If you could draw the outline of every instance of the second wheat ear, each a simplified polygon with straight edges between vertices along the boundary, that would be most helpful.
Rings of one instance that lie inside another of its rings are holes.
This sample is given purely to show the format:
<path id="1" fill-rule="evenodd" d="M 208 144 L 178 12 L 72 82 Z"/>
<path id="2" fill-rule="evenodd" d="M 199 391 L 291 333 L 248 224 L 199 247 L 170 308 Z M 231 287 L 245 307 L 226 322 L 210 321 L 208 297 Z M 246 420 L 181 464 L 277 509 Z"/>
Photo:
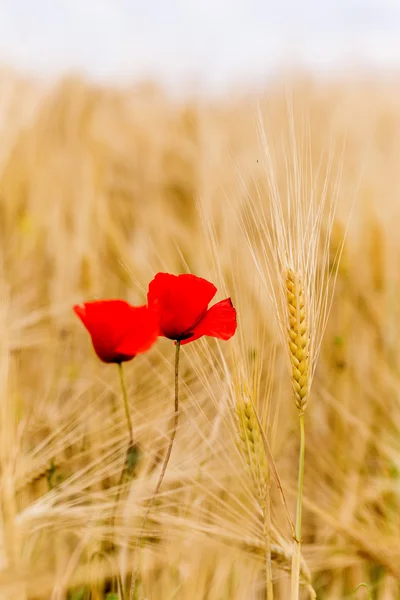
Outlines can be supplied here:
<path id="1" fill-rule="evenodd" d="M 245 398 L 237 404 L 237 412 L 239 436 L 242 443 L 242 448 L 248 470 L 254 484 L 258 500 L 261 506 L 265 503 L 265 497 L 267 489 L 267 465 L 263 443 L 259 425 L 252 404 L 248 399 Z"/>

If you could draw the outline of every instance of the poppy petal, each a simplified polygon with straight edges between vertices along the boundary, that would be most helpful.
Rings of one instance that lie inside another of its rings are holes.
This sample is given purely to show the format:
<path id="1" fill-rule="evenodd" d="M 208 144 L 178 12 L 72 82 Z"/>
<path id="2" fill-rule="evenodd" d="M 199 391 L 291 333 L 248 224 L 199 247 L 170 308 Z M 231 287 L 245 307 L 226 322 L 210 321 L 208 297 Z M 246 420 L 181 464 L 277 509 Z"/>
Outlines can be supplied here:
<path id="1" fill-rule="evenodd" d="M 146 306 L 135 307 L 122 300 L 101 300 L 74 306 L 74 310 L 90 334 L 95 352 L 102 361 L 108 363 L 114 362 L 118 363 L 132 359 L 136 354 L 146 351 L 156 340 L 159 333 L 158 318 L 153 311 L 149 311 Z"/>
<path id="2" fill-rule="evenodd" d="M 158 315 L 155 311 L 151 310 L 146 306 L 132 307 L 130 317 L 126 325 L 126 329 L 123 337 L 120 343 L 116 347 L 116 352 L 125 355 L 134 355 L 146 352 L 153 344 L 159 336 L 159 320 Z"/>
<path id="3" fill-rule="evenodd" d="M 166 273 L 158 273 L 149 285 L 148 296 L 149 307 L 155 307 L 159 312 L 161 334 L 171 339 L 183 339 L 187 333 L 192 331 L 206 313 L 209 303 L 216 293 L 217 289 L 211 282 L 191 274 L 182 274 L 177 276 Z"/>
<path id="4" fill-rule="evenodd" d="M 82 305 L 75 305 L 73 308 L 73 309 L 76 314 L 80 319 L 85 326 L 86 320 L 86 309 L 85 304 L 80 304 Z"/>
<path id="5" fill-rule="evenodd" d="M 193 335 L 189 338 L 181 341 L 181 344 L 186 344 L 196 340 L 203 336 L 208 336 L 217 338 L 223 340 L 227 340 L 231 338 L 236 331 L 237 325 L 237 315 L 236 310 L 233 306 L 231 299 L 228 298 L 215 304 L 209 309 L 204 317 L 193 330 Z"/>
<path id="6" fill-rule="evenodd" d="M 94 348 L 100 359 L 106 362 L 114 362 L 113 358 L 115 347 L 123 337 L 127 320 L 128 322 L 130 305 L 126 302 L 122 300 L 100 300 L 85 303 L 82 305 L 74 306 L 74 310 L 90 334 Z"/>

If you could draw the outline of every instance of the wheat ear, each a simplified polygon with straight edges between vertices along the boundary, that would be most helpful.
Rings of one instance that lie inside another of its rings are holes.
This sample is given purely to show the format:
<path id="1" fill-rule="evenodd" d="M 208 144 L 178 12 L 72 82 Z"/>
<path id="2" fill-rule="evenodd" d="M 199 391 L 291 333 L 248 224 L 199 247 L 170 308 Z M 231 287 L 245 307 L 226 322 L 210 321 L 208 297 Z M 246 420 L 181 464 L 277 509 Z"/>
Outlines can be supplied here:
<path id="1" fill-rule="evenodd" d="M 241 448 L 247 467 L 248 472 L 253 482 L 256 497 L 263 515 L 265 548 L 265 580 L 267 600 L 273 600 L 272 567 L 271 545 L 270 534 L 270 513 L 268 483 L 268 466 L 259 421 L 255 413 L 255 408 L 250 400 L 246 398 L 245 392 L 237 405 L 237 418 L 238 434 L 241 441 Z"/>
<path id="2" fill-rule="evenodd" d="M 295 397 L 296 405 L 300 411 L 304 411 L 308 400 L 309 386 L 309 338 L 306 315 L 304 293 L 301 279 L 291 269 L 287 273 L 286 284 L 289 315 L 289 326 L 288 330 L 289 338 L 289 347 L 292 370 L 292 380 Z"/>
<path id="3" fill-rule="evenodd" d="M 262 510 L 265 503 L 265 497 L 267 490 L 267 463 L 261 434 L 259 424 L 255 415 L 252 403 L 248 399 L 240 400 L 237 406 L 237 418 L 238 432 L 241 443 L 241 448 L 247 467 L 247 469 L 254 485 L 256 496 Z"/>

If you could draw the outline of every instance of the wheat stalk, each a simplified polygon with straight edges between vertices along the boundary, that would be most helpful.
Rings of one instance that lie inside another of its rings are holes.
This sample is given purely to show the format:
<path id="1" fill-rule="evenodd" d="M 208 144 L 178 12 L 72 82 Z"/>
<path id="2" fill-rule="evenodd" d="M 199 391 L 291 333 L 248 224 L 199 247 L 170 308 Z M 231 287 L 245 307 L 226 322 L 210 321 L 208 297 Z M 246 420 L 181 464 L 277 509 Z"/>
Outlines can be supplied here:
<path id="1" fill-rule="evenodd" d="M 300 444 L 296 522 L 292 563 L 292 583 L 291 596 L 292 600 L 297 600 L 299 593 L 300 577 L 302 508 L 304 473 L 305 445 L 304 418 L 309 389 L 309 335 L 307 324 L 305 300 L 301 277 L 290 269 L 287 273 L 286 282 L 289 325 L 288 329 L 289 341 L 289 352 L 292 368 L 292 382 L 296 405 L 299 411 L 300 433 Z"/>
<path id="2" fill-rule="evenodd" d="M 319 186 L 318 173 L 313 172 L 308 132 L 303 130 L 306 137 L 299 142 L 295 126 L 295 117 L 292 106 L 288 121 L 289 147 L 283 146 L 286 180 L 284 184 L 278 179 L 276 165 L 263 128 L 261 116 L 259 122 L 259 130 L 265 157 L 265 170 L 269 207 L 265 210 L 265 200 L 260 193 L 257 197 L 250 196 L 247 214 L 242 221 L 249 248 L 261 280 L 264 284 L 276 310 L 282 341 L 288 349 L 287 356 L 296 405 L 299 414 L 300 436 L 298 491 L 292 567 L 292 581 L 291 600 L 298 600 L 300 577 L 302 502 L 304 471 L 305 443 L 304 414 L 307 404 L 331 304 L 330 290 L 336 279 L 338 262 L 335 257 L 334 266 L 329 270 L 329 241 L 335 217 L 340 165 L 332 191 L 329 187 L 332 164 L 332 150 L 329 157 L 324 180 Z M 323 224 L 326 235 L 323 240 L 321 234 Z M 253 241 L 255 235 L 261 252 Z"/>
<path id="3" fill-rule="evenodd" d="M 273 593 L 271 565 L 273 558 L 272 548 L 270 536 L 271 532 L 269 497 L 268 485 L 269 471 L 268 458 L 266 454 L 266 437 L 253 402 L 244 385 L 236 407 L 238 435 L 241 441 L 240 447 L 246 463 L 248 472 L 252 480 L 256 496 L 263 516 L 266 566 L 266 584 L 268 600 L 273 600 Z M 302 564 L 300 552 L 293 552 L 292 560 L 296 562 L 296 569 L 298 566 L 298 581 L 296 585 L 300 585 Z M 300 330 L 304 327 L 304 318 L 300 323 Z M 293 527 L 294 536 L 297 540 L 297 536 Z M 312 590 L 309 580 L 307 586 Z M 302 365 L 297 365 L 301 370 Z M 298 351 L 297 356 L 301 356 Z"/>
<path id="4" fill-rule="evenodd" d="M 238 436 L 241 441 L 240 448 L 246 464 L 248 472 L 253 483 L 255 494 L 263 516 L 263 525 L 265 560 L 265 578 L 266 592 L 268 600 L 273 600 L 272 565 L 271 538 L 270 502 L 268 485 L 269 471 L 268 465 L 261 428 L 261 424 L 256 413 L 255 407 L 245 388 L 243 388 L 243 392 L 238 401 L 236 407 L 237 424 Z"/>

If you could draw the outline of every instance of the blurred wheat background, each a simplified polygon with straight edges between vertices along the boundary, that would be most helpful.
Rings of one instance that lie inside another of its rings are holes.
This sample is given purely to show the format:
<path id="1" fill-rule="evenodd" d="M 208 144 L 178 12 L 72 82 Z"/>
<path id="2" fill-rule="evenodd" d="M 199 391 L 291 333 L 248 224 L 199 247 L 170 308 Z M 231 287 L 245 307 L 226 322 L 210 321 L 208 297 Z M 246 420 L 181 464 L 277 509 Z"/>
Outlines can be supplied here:
<path id="1" fill-rule="evenodd" d="M 326 181 L 328 197 L 337 196 L 337 211 L 329 248 L 333 261 L 347 231 L 332 306 L 308 408 L 303 537 L 303 584 L 311 577 L 317 596 L 328 600 L 370 597 L 381 600 L 400 599 L 400 299 L 400 168 L 400 85 L 387 81 L 319 82 L 303 76 L 288 87 L 277 81 L 267 87 L 264 95 L 238 94 L 217 100 L 174 100 L 154 85 L 116 89 L 69 77 L 54 86 L 35 83 L 5 71 L 0 76 L 0 480 L 0 598 L 20 600 L 115 598 L 117 574 L 128 577 L 138 556 L 133 553 L 146 505 L 157 480 L 173 408 L 173 345 L 167 339 L 126 366 L 128 389 L 140 455 L 133 480 L 125 484 L 114 524 L 111 520 L 127 439 L 116 368 L 99 363 L 71 308 L 73 303 L 89 299 L 123 297 L 136 304 L 144 301 L 148 282 L 157 271 L 192 272 L 216 282 L 220 298 L 230 295 L 238 311 L 238 334 L 226 345 L 204 339 L 182 349 L 182 413 L 170 465 L 150 518 L 140 556 L 140 597 L 152 600 L 248 600 L 265 598 L 265 530 L 252 474 L 242 450 L 237 427 L 238 395 L 249 389 L 259 410 L 292 515 L 295 511 L 298 443 L 297 416 L 273 308 L 259 274 L 265 269 L 256 206 L 248 222 L 250 199 L 257 197 L 266 208 L 269 200 L 256 117 L 259 109 L 273 153 L 275 173 L 283 194 L 292 159 L 291 119 L 299 145 L 304 140 L 319 194 Z M 267 461 L 262 479 L 270 490 L 269 534 L 275 597 L 284 600 L 290 596 L 291 531 Z M 307 165 L 300 177 L 307 199 Z"/>

